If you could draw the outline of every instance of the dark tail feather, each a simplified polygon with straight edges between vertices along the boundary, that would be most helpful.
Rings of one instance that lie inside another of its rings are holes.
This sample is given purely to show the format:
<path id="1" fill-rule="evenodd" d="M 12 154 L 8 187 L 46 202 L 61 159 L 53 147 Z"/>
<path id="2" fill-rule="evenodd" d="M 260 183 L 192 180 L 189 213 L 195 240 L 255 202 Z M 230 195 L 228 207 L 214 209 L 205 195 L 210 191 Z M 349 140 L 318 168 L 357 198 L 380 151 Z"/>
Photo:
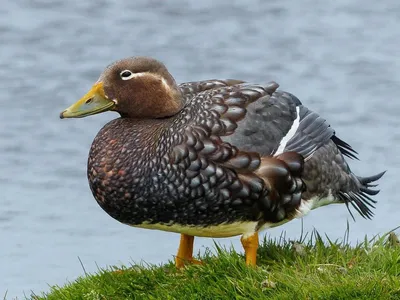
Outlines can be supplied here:
<path id="1" fill-rule="evenodd" d="M 349 157 L 349 158 L 358 160 L 357 154 L 358 154 L 350 145 L 339 138 L 335 135 L 334 134 L 331 138 L 338 148 L 343 155 Z"/>
<path id="2" fill-rule="evenodd" d="M 357 177 L 361 184 L 365 186 L 377 186 L 375 185 L 369 185 L 369 184 L 378 180 L 387 172 L 385 171 L 378 174 L 372 176 L 366 177 Z"/>
<path id="3" fill-rule="evenodd" d="M 361 188 L 360 186 L 360 191 L 363 193 L 373 196 L 373 195 L 377 195 L 379 192 L 379 190 L 373 190 L 363 186 Z M 375 184 L 374 186 L 376 186 Z"/>
<path id="4" fill-rule="evenodd" d="M 350 214 L 354 221 L 354 217 L 350 209 L 349 203 L 362 217 L 369 219 L 372 218 L 374 214 L 371 209 L 375 208 L 374 204 L 378 201 L 372 199 L 370 196 L 378 195 L 379 190 L 370 189 L 371 187 L 375 187 L 378 185 L 372 183 L 380 179 L 384 175 L 386 171 L 377 174 L 372 176 L 366 177 L 357 177 L 361 185 L 358 192 L 340 192 L 339 195 L 340 199 L 345 203 Z"/>

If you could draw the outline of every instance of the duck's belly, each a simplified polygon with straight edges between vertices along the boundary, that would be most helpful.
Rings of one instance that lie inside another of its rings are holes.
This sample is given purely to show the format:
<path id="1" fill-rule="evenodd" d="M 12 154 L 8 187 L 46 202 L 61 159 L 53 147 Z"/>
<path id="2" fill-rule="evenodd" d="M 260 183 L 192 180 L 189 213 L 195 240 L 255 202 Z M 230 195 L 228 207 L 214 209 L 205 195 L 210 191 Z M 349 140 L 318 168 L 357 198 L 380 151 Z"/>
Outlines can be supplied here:
<path id="1" fill-rule="evenodd" d="M 163 224 L 155 224 L 145 223 L 137 225 L 131 225 L 134 227 L 166 231 L 180 233 L 189 235 L 194 236 L 207 237 L 220 238 L 251 234 L 255 232 L 258 224 L 258 222 L 250 221 L 248 222 L 241 222 L 225 223 L 217 225 L 207 226 L 203 226 L 183 225 L 175 223 L 171 225 Z"/>
<path id="2" fill-rule="evenodd" d="M 146 223 L 147 222 L 137 225 L 132 225 L 130 226 L 141 228 L 166 231 L 180 233 L 194 236 L 218 238 L 230 237 L 240 235 L 250 235 L 256 232 L 260 232 L 264 230 L 282 225 L 296 218 L 301 218 L 309 213 L 314 207 L 316 198 L 309 201 L 302 200 L 300 207 L 296 210 L 296 214 L 291 218 L 285 219 L 277 223 L 266 222 L 261 224 L 255 221 L 224 223 L 217 225 L 204 226 L 184 225 L 176 223 L 170 225 L 157 223 L 156 224 Z"/>
<path id="3" fill-rule="evenodd" d="M 301 218 L 309 213 L 313 209 L 317 207 L 316 203 L 318 203 L 316 196 L 315 198 L 307 200 L 302 200 L 301 204 L 292 218 L 285 219 L 278 223 L 266 222 L 261 224 L 256 221 L 243 221 L 239 222 L 223 223 L 215 225 L 199 226 L 201 225 L 185 225 L 177 223 L 166 224 L 164 223 L 154 223 L 144 222 L 140 224 L 130 225 L 132 224 L 126 224 L 134 227 L 172 232 L 202 237 L 222 238 L 240 235 L 250 235 L 256 232 L 260 232 L 264 230 L 282 225 L 296 218 Z"/>

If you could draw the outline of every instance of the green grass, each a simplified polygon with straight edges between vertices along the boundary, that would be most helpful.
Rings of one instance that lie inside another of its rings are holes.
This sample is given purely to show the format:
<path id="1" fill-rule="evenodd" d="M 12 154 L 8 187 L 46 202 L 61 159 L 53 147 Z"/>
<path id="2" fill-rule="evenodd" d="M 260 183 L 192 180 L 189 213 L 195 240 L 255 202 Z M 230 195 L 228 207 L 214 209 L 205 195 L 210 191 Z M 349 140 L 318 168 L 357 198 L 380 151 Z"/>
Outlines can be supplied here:
<path id="1" fill-rule="evenodd" d="M 162 266 L 146 266 L 134 265 L 122 268 L 124 272 L 114 272 L 115 269 L 100 270 L 98 274 L 85 276 L 63 287 L 53 286 L 48 294 L 32 295 L 32 299 L 203 299 L 362 299 L 400 299 L 400 247 L 395 235 L 391 234 L 365 241 L 353 247 L 349 246 L 346 237 L 343 242 L 324 240 L 315 232 L 309 237 L 296 242 L 285 241 L 284 239 L 263 241 L 258 252 L 258 268 L 246 267 L 242 255 L 230 250 L 221 249 L 216 244 L 217 256 L 207 253 L 201 258 L 205 264 L 201 266 L 190 266 L 182 270 L 176 270 L 172 262 Z"/>

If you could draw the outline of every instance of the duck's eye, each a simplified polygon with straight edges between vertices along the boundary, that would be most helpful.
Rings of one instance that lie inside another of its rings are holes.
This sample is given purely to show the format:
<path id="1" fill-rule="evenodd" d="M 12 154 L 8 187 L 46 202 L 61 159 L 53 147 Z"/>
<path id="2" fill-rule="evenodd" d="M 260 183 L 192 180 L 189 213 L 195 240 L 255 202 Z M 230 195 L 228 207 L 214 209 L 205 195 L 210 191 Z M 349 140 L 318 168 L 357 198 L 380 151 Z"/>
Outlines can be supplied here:
<path id="1" fill-rule="evenodd" d="M 122 80 L 127 80 L 131 79 L 134 75 L 134 73 L 132 71 L 128 70 L 124 70 L 120 72 L 120 76 Z"/>

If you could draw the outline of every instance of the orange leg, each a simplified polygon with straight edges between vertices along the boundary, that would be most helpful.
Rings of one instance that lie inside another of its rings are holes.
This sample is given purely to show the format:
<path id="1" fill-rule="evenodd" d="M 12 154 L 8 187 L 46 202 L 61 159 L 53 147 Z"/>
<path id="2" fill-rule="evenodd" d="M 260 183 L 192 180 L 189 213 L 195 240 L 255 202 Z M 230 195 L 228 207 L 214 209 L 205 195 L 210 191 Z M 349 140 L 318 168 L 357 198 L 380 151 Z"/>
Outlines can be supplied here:
<path id="1" fill-rule="evenodd" d="M 241 242 L 244 249 L 245 250 L 246 264 L 250 266 L 256 266 L 257 255 L 257 251 L 259 244 L 258 234 L 256 231 L 254 234 L 245 238 L 244 237 L 243 235 L 241 238 Z"/>
<path id="2" fill-rule="evenodd" d="M 180 268 L 184 267 L 185 263 L 201 264 L 201 262 L 197 260 L 193 259 L 193 250 L 194 236 L 187 235 L 185 234 L 181 234 L 180 244 L 178 250 L 175 260 L 176 268 Z"/>

